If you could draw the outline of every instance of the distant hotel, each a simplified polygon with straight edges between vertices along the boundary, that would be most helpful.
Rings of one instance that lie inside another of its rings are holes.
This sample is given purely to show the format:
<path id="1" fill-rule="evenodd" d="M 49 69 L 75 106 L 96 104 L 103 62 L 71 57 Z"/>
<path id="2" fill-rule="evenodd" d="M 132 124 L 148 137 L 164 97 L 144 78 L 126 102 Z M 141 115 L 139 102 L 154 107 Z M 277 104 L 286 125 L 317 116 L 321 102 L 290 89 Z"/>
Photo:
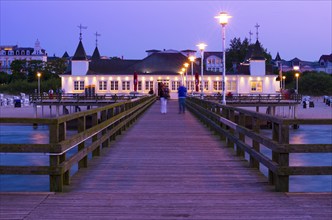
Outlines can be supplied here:
<path id="1" fill-rule="evenodd" d="M 10 70 L 11 63 L 15 60 L 39 60 L 45 62 L 47 61 L 47 54 L 45 50 L 41 48 L 39 40 L 37 39 L 33 48 L 31 47 L 18 47 L 18 45 L 10 45 L 0 46 L 0 71 L 7 72 L 5 73 L 11 74 L 11 68 Z"/>

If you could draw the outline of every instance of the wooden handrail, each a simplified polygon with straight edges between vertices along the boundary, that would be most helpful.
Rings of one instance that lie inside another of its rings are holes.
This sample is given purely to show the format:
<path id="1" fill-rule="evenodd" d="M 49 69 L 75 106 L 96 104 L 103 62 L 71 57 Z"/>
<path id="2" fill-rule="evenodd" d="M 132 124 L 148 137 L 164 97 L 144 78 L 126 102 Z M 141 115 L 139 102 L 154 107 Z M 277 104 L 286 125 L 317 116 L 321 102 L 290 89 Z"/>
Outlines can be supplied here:
<path id="1" fill-rule="evenodd" d="M 49 144 L 10 144 L 0 143 L 0 153 L 45 153 L 49 155 L 49 166 L 0 166 L 0 174 L 25 174 L 50 175 L 50 191 L 59 192 L 63 191 L 63 184 L 70 184 L 70 177 L 69 172 L 73 165 L 78 164 L 78 169 L 87 166 L 87 162 L 88 154 L 92 153 L 93 157 L 99 155 L 102 148 L 109 146 L 109 142 L 127 128 L 145 111 L 155 102 L 157 96 L 147 96 L 136 99 L 133 99 L 128 101 L 116 103 L 98 108 L 50 119 L 32 118 L 0 118 L 0 124 L 22 124 L 47 125 L 49 128 Z M 67 136 L 67 124 L 76 124 L 77 134 L 69 136 Z M 68 159 L 66 156 L 67 151 L 73 147 L 78 147 L 78 151 Z"/>
<path id="2" fill-rule="evenodd" d="M 222 105 L 213 101 L 198 99 L 200 98 L 188 97 L 186 104 L 188 109 L 196 115 L 202 122 L 216 131 L 220 135 L 222 140 L 225 140 L 228 146 L 236 149 L 238 155 L 244 157 L 244 151 L 248 153 L 250 158 L 249 161 L 250 166 L 254 167 L 259 169 L 259 163 L 267 167 L 269 171 L 268 177 L 270 183 L 275 185 L 275 190 L 285 192 L 289 191 L 289 175 L 332 175 L 332 166 L 307 166 L 297 167 L 289 166 L 289 153 L 332 153 L 332 144 L 289 144 L 289 129 L 290 125 L 297 124 L 316 125 L 314 124 L 327 125 L 332 125 L 332 119 L 284 119 L 273 116 L 247 110 L 240 108 L 230 106 Z M 259 133 L 259 122 L 268 121 L 272 124 L 272 137 L 266 137 Z M 265 156 L 260 150 L 260 144 L 268 148 L 272 151 L 272 158 Z M 247 128 L 244 119 L 251 120 L 252 129 Z M 252 139 L 251 143 L 245 142 L 245 137 Z"/>

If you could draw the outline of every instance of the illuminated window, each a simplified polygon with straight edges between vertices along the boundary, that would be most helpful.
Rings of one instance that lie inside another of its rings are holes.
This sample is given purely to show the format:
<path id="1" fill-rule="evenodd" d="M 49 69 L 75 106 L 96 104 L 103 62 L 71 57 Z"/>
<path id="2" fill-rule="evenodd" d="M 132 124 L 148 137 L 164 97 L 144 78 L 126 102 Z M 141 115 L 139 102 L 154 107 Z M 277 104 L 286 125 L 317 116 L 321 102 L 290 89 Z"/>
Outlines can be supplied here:
<path id="1" fill-rule="evenodd" d="M 79 91 L 80 90 L 84 90 L 84 81 L 74 81 L 74 90 Z"/>
<path id="2" fill-rule="evenodd" d="M 138 81 L 138 90 L 142 90 L 142 81 Z"/>
<path id="3" fill-rule="evenodd" d="M 251 87 L 251 91 L 254 92 L 262 92 L 262 81 L 251 81 L 250 83 Z"/>
<path id="4" fill-rule="evenodd" d="M 107 90 L 107 81 L 99 81 L 99 90 Z"/>
<path id="5" fill-rule="evenodd" d="M 153 89 L 153 81 L 146 81 L 145 84 L 145 90 L 148 90 Z"/>
<path id="6" fill-rule="evenodd" d="M 130 90 L 130 81 L 122 81 L 122 90 Z"/>
<path id="7" fill-rule="evenodd" d="M 118 90 L 118 81 L 110 81 L 110 90 Z"/>
<path id="8" fill-rule="evenodd" d="M 216 91 L 221 90 L 222 90 L 222 81 L 213 81 L 213 90 L 218 90 Z"/>
<path id="9" fill-rule="evenodd" d="M 179 87 L 180 82 L 178 81 L 172 81 L 171 87 L 172 85 L 172 90 L 177 90 Z"/>
<path id="10" fill-rule="evenodd" d="M 227 81 L 226 84 L 227 91 L 236 91 L 237 87 L 237 81 Z"/>

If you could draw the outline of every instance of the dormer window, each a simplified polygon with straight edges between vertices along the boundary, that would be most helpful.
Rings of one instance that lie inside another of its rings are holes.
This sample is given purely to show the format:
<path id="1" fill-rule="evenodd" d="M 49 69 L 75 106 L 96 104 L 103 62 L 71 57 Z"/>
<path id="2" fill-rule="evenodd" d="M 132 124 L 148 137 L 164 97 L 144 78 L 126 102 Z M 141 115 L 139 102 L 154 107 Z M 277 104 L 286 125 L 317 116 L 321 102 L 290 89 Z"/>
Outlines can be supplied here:
<path id="1" fill-rule="evenodd" d="M 320 66 L 325 66 L 325 63 L 323 59 L 320 63 Z"/>
<path id="2" fill-rule="evenodd" d="M 25 51 L 23 51 L 25 50 L 21 51 L 21 55 L 25 55 Z"/>

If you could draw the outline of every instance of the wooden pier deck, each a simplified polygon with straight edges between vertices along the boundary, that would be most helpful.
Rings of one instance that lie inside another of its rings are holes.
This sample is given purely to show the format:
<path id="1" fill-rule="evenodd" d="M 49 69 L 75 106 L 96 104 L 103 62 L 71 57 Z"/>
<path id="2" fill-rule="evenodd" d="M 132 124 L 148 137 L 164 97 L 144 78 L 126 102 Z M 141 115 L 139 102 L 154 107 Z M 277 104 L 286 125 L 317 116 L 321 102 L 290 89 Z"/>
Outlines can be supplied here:
<path id="1" fill-rule="evenodd" d="M 71 180 L 70 186 L 65 186 L 65 193 L 0 193 L 0 219 L 145 219 L 274 219 L 332 219 L 332 193 L 287 193 L 275 192 L 273 187 L 269 185 L 266 178 L 255 169 L 249 168 L 248 163 L 241 158 L 228 148 L 190 113 L 178 114 L 176 101 L 169 102 L 168 114 L 159 114 L 159 102 L 157 101 L 136 123 L 114 141 L 109 148 L 104 148 L 100 157 L 90 161 L 88 168 L 81 169 Z"/>

